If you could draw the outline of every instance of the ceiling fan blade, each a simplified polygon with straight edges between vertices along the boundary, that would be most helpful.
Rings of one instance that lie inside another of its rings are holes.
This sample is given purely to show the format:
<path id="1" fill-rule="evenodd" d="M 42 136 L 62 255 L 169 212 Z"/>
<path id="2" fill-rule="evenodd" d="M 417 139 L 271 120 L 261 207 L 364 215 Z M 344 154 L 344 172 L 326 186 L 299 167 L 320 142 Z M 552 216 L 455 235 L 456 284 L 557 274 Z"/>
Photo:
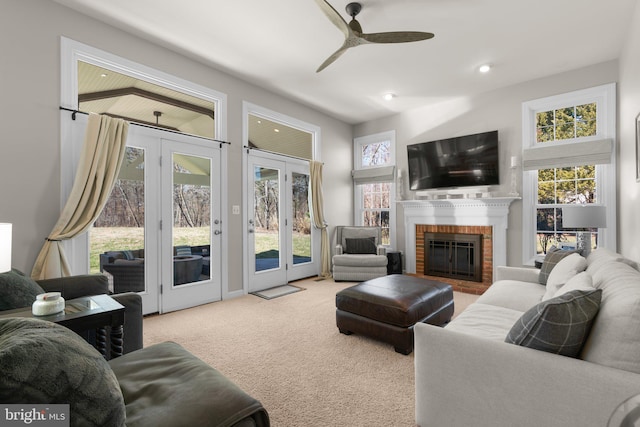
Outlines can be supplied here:
<path id="1" fill-rule="evenodd" d="M 365 34 L 360 35 L 361 38 L 371 43 L 399 43 L 419 41 L 433 38 L 435 34 L 426 32 L 404 31 L 406 32 L 389 32 Z"/>
<path id="2" fill-rule="evenodd" d="M 323 0 L 315 0 L 320 8 L 333 24 L 341 30 L 346 38 L 352 35 L 352 31 L 348 24 L 342 17 L 327 1 Z"/>
<path id="3" fill-rule="evenodd" d="M 332 63 L 342 55 L 351 46 L 349 46 L 345 43 L 342 47 L 335 52 L 328 58 L 324 61 L 316 71 L 316 73 L 320 72 Z"/>

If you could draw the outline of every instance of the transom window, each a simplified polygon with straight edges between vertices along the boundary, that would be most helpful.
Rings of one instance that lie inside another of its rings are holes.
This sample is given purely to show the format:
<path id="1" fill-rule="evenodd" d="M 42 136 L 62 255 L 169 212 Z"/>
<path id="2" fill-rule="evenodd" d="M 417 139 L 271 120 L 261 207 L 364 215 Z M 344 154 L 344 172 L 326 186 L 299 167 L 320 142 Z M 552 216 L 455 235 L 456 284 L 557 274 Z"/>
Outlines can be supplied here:
<path id="1" fill-rule="evenodd" d="M 361 167 L 368 167 L 385 166 L 391 164 L 393 164 L 391 160 L 391 141 L 384 141 L 375 143 L 363 144 L 361 147 Z"/>
<path id="2" fill-rule="evenodd" d="M 540 143 L 565 140 L 589 136 L 593 136 L 597 134 L 597 103 L 589 103 L 580 105 L 561 108 L 536 113 L 536 142 Z"/>

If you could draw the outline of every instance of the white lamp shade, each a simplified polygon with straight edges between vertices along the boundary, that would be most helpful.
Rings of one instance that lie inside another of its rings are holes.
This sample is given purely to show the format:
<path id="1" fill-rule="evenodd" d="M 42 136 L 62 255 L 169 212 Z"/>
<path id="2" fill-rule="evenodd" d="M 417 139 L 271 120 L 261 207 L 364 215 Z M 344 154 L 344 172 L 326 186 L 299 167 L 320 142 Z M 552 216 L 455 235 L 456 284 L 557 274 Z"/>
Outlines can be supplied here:
<path id="1" fill-rule="evenodd" d="M 562 224 L 564 228 L 602 228 L 606 227 L 606 206 L 586 204 L 588 205 L 578 205 L 562 207 Z"/>
<path id="2" fill-rule="evenodd" d="M 12 224 L 8 223 L 0 223 L 0 273 L 6 272 L 11 270 L 11 266 L 12 232 Z"/>

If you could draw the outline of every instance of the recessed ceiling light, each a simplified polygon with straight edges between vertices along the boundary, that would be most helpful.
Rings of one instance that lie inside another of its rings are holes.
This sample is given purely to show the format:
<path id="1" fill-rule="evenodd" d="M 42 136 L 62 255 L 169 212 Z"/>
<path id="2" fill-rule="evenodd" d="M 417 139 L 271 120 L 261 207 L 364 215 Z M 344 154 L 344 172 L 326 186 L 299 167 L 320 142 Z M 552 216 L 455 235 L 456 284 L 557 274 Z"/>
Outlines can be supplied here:
<path id="1" fill-rule="evenodd" d="M 101 77 L 105 78 L 103 77 L 107 77 L 107 74 L 106 73 L 102 73 L 101 76 Z"/>
<path id="2" fill-rule="evenodd" d="M 387 93 L 383 95 L 383 99 L 387 101 L 390 101 L 396 97 L 397 96 L 393 93 Z"/>
<path id="3" fill-rule="evenodd" d="M 478 70 L 482 73 L 486 73 L 490 71 L 491 67 L 489 64 L 483 64 L 485 65 L 481 65 Z"/>
<path id="4" fill-rule="evenodd" d="M 280 130 L 276 128 L 275 127 L 274 132 L 279 133 L 280 131 Z"/>

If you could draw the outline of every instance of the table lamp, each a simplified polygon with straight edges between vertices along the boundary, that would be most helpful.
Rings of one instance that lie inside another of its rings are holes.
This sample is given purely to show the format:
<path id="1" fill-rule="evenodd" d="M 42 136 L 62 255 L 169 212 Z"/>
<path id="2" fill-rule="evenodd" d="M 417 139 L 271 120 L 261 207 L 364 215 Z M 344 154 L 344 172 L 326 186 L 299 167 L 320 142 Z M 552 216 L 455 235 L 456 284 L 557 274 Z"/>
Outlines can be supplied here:
<path id="1" fill-rule="evenodd" d="M 11 258 L 12 236 L 12 224 L 8 223 L 0 223 L 0 273 L 7 272 L 11 270 Z"/>
<path id="2" fill-rule="evenodd" d="M 606 227 L 606 210 L 605 206 L 588 204 L 583 204 L 579 205 L 575 205 L 562 207 L 562 224 L 563 228 L 580 228 L 585 229 L 602 228 Z M 582 256 L 586 257 L 590 253 L 592 246 L 592 233 L 589 231 L 577 231 L 576 248 L 581 251 Z"/>

